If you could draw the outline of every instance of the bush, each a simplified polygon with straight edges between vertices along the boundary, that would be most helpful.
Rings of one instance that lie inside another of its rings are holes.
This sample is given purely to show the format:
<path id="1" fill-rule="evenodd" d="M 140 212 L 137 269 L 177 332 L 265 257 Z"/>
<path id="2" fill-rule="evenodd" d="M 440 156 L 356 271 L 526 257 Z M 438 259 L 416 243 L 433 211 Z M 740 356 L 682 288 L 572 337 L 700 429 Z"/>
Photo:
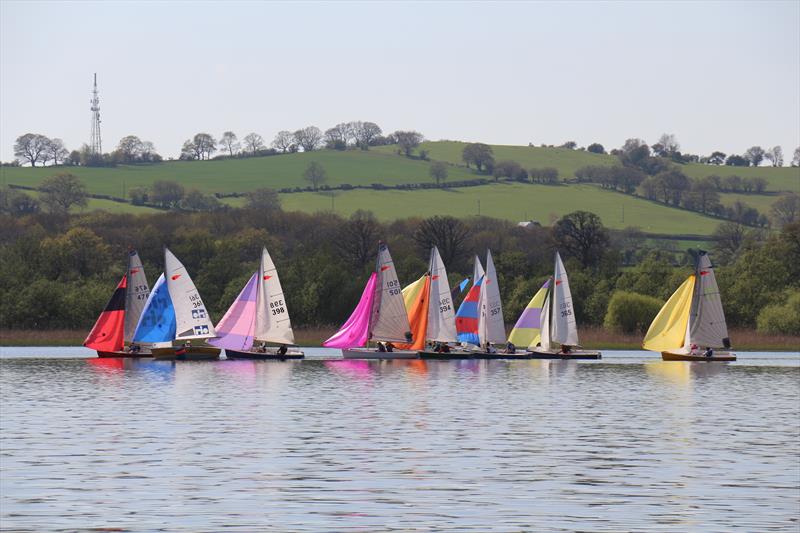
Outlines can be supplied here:
<path id="1" fill-rule="evenodd" d="M 663 305 L 662 301 L 653 297 L 626 291 L 615 291 L 609 302 L 604 322 L 604 327 L 626 333 L 645 333 L 653 320 Z"/>
<path id="2" fill-rule="evenodd" d="M 763 308 L 759 314 L 757 320 L 757 330 L 762 333 L 775 334 L 800 335 L 800 291 L 795 290 L 790 292 L 784 303 L 769 305 Z"/>

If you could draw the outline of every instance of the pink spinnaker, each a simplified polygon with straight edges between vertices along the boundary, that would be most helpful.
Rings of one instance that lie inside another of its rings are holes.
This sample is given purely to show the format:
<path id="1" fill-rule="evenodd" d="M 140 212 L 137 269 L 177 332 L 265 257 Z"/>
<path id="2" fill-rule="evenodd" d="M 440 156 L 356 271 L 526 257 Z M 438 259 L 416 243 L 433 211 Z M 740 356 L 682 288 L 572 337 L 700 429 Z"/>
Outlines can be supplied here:
<path id="1" fill-rule="evenodd" d="M 258 273 L 255 272 L 216 327 L 218 338 L 210 339 L 208 343 L 217 347 L 240 351 L 248 351 L 252 346 L 256 310 Z"/>
<path id="2" fill-rule="evenodd" d="M 335 334 L 323 343 L 323 346 L 334 348 L 351 348 L 364 346 L 368 340 L 370 317 L 372 310 L 377 276 L 374 271 L 368 281 L 358 304 L 349 318 Z"/>

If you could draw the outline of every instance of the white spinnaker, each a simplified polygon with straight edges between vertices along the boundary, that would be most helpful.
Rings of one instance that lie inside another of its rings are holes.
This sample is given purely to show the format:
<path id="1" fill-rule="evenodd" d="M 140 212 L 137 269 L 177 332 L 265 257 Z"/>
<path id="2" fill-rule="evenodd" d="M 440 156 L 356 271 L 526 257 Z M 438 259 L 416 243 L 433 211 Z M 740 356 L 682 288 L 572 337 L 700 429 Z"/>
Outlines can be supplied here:
<path id="1" fill-rule="evenodd" d="M 457 342 L 457 337 L 452 299 L 446 270 L 436 245 L 431 250 L 429 268 L 431 276 L 429 298 L 428 321 L 426 339 L 441 342 Z"/>
<path id="2" fill-rule="evenodd" d="M 168 291 L 175 310 L 176 320 L 176 340 L 212 338 L 216 336 L 215 329 L 207 310 L 198 292 L 185 267 L 169 250 L 165 247 L 165 272 Z"/>
<path id="3" fill-rule="evenodd" d="M 540 349 L 547 351 L 551 350 L 551 322 L 550 318 L 551 314 L 551 303 L 552 287 L 548 292 L 542 306 L 540 322 Z M 534 346 L 529 348 L 535 349 L 537 347 Z"/>
<path id="4" fill-rule="evenodd" d="M 725 347 L 728 337 L 728 332 L 719 290 L 712 265 L 706 253 L 700 252 L 697 265 L 696 276 L 692 305 L 689 318 L 688 347 L 695 343 L 700 347 L 709 347 L 720 348 Z"/>
<path id="5" fill-rule="evenodd" d="M 259 278 L 257 297 L 254 339 L 258 341 L 286 344 L 294 344 L 294 335 L 288 310 L 276 268 L 265 246 L 262 251 L 261 261 L 258 274 Z"/>
<path id="6" fill-rule="evenodd" d="M 127 283 L 125 307 L 124 341 L 130 344 L 149 295 L 150 291 L 143 266 L 140 258 L 135 250 L 131 250 L 129 254 L 127 276 Z"/>
<path id="7" fill-rule="evenodd" d="M 474 263 L 472 283 L 473 285 L 479 281 L 485 274 L 485 272 L 478 256 L 476 254 L 474 258 Z"/>
<path id="8" fill-rule="evenodd" d="M 376 264 L 376 271 L 377 277 L 372 312 L 370 320 L 370 340 L 376 340 L 402 343 L 407 342 L 406 333 L 410 331 L 409 321 L 402 294 L 402 288 L 398 280 L 395 267 L 387 245 L 380 242 Z"/>
<path id="9" fill-rule="evenodd" d="M 559 254 L 556 251 L 555 266 L 555 273 L 553 289 L 553 314 L 551 318 L 553 324 L 552 333 L 552 341 L 565 345 L 574 346 L 579 345 L 574 309 L 567 274 Z"/>
<path id="10" fill-rule="evenodd" d="M 500 344 L 506 342 L 505 327 L 500 294 L 496 271 L 490 251 L 487 252 L 486 272 L 480 289 L 479 310 L 479 320 L 478 331 L 481 344 L 490 343 Z"/>

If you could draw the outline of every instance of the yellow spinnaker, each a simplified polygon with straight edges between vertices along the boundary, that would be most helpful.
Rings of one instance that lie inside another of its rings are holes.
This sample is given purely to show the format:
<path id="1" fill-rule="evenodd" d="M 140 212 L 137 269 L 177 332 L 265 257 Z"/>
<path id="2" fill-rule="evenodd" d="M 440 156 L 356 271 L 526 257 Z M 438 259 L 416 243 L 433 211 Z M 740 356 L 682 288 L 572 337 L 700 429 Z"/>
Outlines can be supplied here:
<path id="1" fill-rule="evenodd" d="M 689 317 L 695 280 L 695 276 L 691 275 L 673 294 L 661 309 L 653 321 L 643 341 L 643 348 L 648 350 L 657 351 L 673 350 L 683 346 Z"/>
<path id="2" fill-rule="evenodd" d="M 541 335 L 540 330 L 540 317 L 542 309 L 548 290 L 549 283 L 546 283 L 532 298 L 524 310 L 510 334 L 508 340 L 517 346 L 533 348 L 540 342 Z"/>
<path id="3" fill-rule="evenodd" d="M 420 290 L 422 290 L 425 284 L 426 275 L 424 275 L 416 281 L 411 283 L 402 289 L 402 294 L 407 311 L 410 311 L 413 305 L 416 300 Z"/>

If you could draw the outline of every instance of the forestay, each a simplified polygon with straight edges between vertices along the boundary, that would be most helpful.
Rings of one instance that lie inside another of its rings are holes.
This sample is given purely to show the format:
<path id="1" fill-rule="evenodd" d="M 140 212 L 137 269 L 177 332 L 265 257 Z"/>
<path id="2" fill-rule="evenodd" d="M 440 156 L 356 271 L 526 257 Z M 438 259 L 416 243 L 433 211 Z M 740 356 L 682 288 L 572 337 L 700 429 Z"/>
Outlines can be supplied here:
<path id="1" fill-rule="evenodd" d="M 165 247 L 165 273 L 169 294 L 175 311 L 176 323 L 176 340 L 193 339 L 206 339 L 216 336 L 215 328 L 199 293 L 183 264 Z"/>

